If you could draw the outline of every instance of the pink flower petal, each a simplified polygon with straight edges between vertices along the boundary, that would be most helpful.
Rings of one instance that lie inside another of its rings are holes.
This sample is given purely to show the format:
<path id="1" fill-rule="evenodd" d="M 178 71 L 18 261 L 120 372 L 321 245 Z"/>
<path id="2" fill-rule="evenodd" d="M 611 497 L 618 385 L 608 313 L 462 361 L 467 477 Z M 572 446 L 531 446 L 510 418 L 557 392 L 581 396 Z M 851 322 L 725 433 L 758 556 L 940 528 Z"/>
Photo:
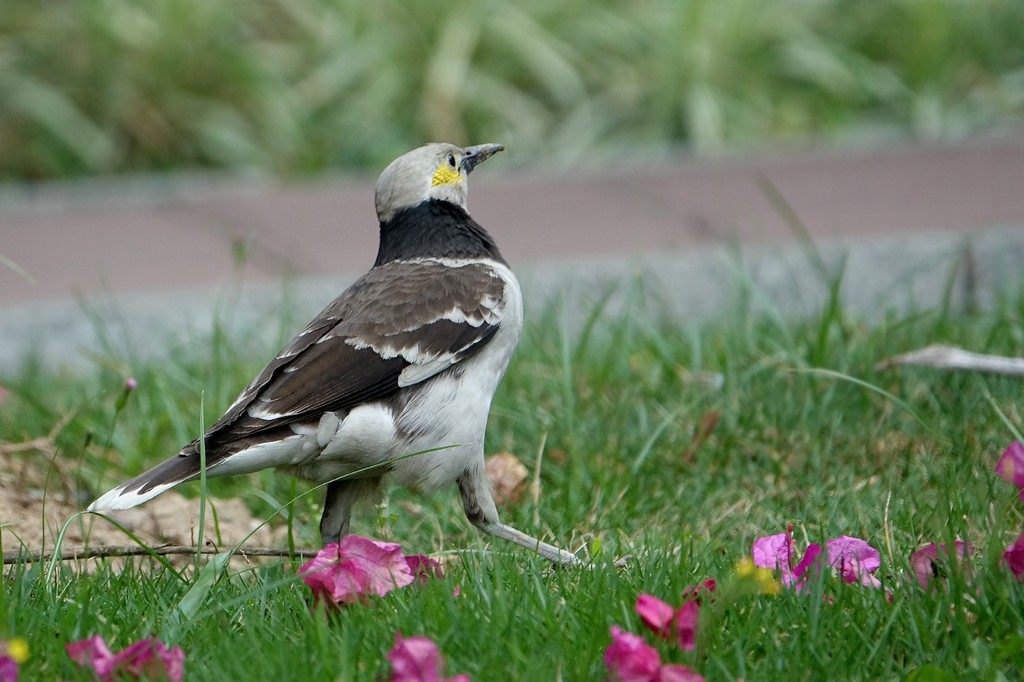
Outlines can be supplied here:
<path id="1" fill-rule="evenodd" d="M 809 545 L 799 562 L 793 565 L 796 553 L 792 537 L 792 526 L 788 526 L 786 533 L 758 538 L 753 542 L 752 555 L 756 566 L 780 570 L 782 585 L 802 591 L 813 567 L 819 566 L 819 558 L 823 552 L 822 547 L 816 543 Z M 874 587 L 881 587 L 881 582 L 871 574 L 880 567 L 880 553 L 863 540 L 848 536 L 841 536 L 826 542 L 829 566 L 837 568 L 843 581 L 849 583 L 857 582 Z"/>
<path id="2" fill-rule="evenodd" d="M 355 535 L 348 535 L 338 544 L 328 544 L 310 561 L 300 567 L 299 573 L 318 599 L 326 599 L 333 603 L 353 603 L 368 595 L 384 596 L 392 590 L 411 584 L 415 577 L 398 544 L 381 542 Z"/>
<path id="3" fill-rule="evenodd" d="M 688 586 L 683 590 L 682 597 L 683 601 L 693 600 L 700 603 L 704 595 L 714 593 L 716 589 L 716 581 L 712 578 L 705 581 L 697 586 Z"/>
<path id="4" fill-rule="evenodd" d="M 611 631 L 612 643 L 607 647 L 604 656 L 604 663 L 609 672 L 610 679 L 616 682 L 650 682 L 658 680 L 661 667 L 660 657 L 655 649 L 645 644 L 641 637 L 623 630 L 617 626 L 612 626 Z"/>
<path id="5" fill-rule="evenodd" d="M 16 661 L 7 656 L 0 656 L 0 682 L 18 682 L 19 676 L 19 667 Z"/>
<path id="6" fill-rule="evenodd" d="M 868 586 L 879 587 L 881 582 L 869 574 L 880 568 L 880 553 L 865 541 L 861 539 L 848 536 L 842 536 L 826 542 L 829 565 L 838 569 L 841 579 L 846 583 L 853 583 L 858 582 Z"/>
<path id="7" fill-rule="evenodd" d="M 1024 533 L 1022 533 L 1005 551 L 1002 555 L 1002 559 L 1015 577 L 1019 579 L 1024 579 Z"/>
<path id="8" fill-rule="evenodd" d="M 664 664 L 660 669 L 656 678 L 656 682 L 705 682 L 705 678 L 701 675 L 686 666 L 677 664 Z"/>
<path id="9" fill-rule="evenodd" d="M 795 584 L 799 590 L 804 582 L 801 578 L 819 556 L 821 549 L 819 545 L 815 544 L 810 545 L 801 560 L 794 566 L 796 551 L 792 536 L 792 525 L 789 525 L 785 533 L 762 537 L 755 540 L 752 549 L 752 555 L 756 566 L 780 571 L 782 585 L 789 587 Z"/>
<path id="10" fill-rule="evenodd" d="M 444 677 L 444 663 L 437 645 L 429 638 L 422 636 L 403 638 L 400 633 L 396 633 L 396 643 L 386 656 L 392 664 L 391 682 L 469 682 L 468 675 L 461 675 L 451 678 Z"/>
<path id="11" fill-rule="evenodd" d="M 396 634 L 396 642 L 393 648 L 388 652 L 387 657 L 392 665 L 392 671 L 391 678 L 392 682 L 433 682 L 439 679 L 438 672 L 442 664 L 441 655 L 439 650 L 434 642 L 428 638 L 420 636 L 416 637 L 404 638 L 400 634 Z"/>
<path id="12" fill-rule="evenodd" d="M 153 679 L 167 679 L 173 682 L 181 682 L 184 675 L 184 652 L 179 646 L 169 650 L 163 643 L 153 639 L 144 639 L 131 645 L 117 654 L 112 654 L 101 636 L 96 635 L 87 639 L 67 644 L 66 650 L 70 658 L 81 666 L 91 668 L 99 678 L 105 682 L 114 679 L 115 673 L 126 673 L 136 678 Z"/>
<path id="13" fill-rule="evenodd" d="M 414 578 L 426 582 L 432 578 L 440 579 L 444 577 L 443 568 L 439 562 L 423 554 L 405 556 L 405 560 L 410 571 Z"/>
<path id="14" fill-rule="evenodd" d="M 65 647 L 66 651 L 70 658 L 81 667 L 90 667 L 101 679 L 110 677 L 114 669 L 114 657 L 101 636 L 95 635 L 87 639 L 69 643 Z"/>
<path id="15" fill-rule="evenodd" d="M 335 568 L 341 561 L 340 551 L 338 543 L 330 543 L 323 547 L 314 557 L 299 568 L 299 575 L 318 599 L 325 596 L 330 598 L 333 587 L 333 575 Z"/>
<path id="16" fill-rule="evenodd" d="M 1024 443 L 1017 441 L 1013 441 L 1005 450 L 996 465 L 995 470 L 998 475 L 1005 480 L 1021 489 L 1020 494 L 1020 498 L 1024 501 Z"/>
<path id="17" fill-rule="evenodd" d="M 787 586 L 795 584 L 796 591 L 802 591 L 806 585 L 808 579 L 812 576 L 807 573 L 813 566 L 816 569 L 814 575 L 820 574 L 820 566 L 819 559 L 823 552 L 821 545 L 817 543 L 811 543 L 807 548 L 801 560 L 792 571 L 792 576 L 783 575 L 783 583 Z"/>
<path id="18" fill-rule="evenodd" d="M 752 548 L 752 557 L 755 565 L 761 567 L 774 570 L 781 569 L 788 570 L 793 554 L 792 540 L 787 532 L 755 539 Z"/>
<path id="19" fill-rule="evenodd" d="M 928 588 L 934 579 L 943 577 L 943 567 L 949 565 L 948 549 L 946 544 L 931 543 L 912 553 L 910 557 L 910 563 L 918 582 L 924 588 Z M 973 554 L 973 547 L 968 543 L 957 540 L 954 544 L 958 561 L 962 568 L 966 558 Z"/>
<path id="20" fill-rule="evenodd" d="M 179 646 L 169 650 L 161 641 L 153 639 L 144 639 L 119 652 L 115 657 L 115 669 L 126 671 L 135 676 L 144 679 L 161 679 L 165 677 L 173 682 L 181 682 L 184 675 L 184 663 L 185 653 Z"/>
<path id="21" fill-rule="evenodd" d="M 398 544 L 381 542 L 355 535 L 348 535 L 341 541 L 339 549 L 340 553 L 346 560 L 342 563 L 350 564 L 352 572 L 361 572 L 365 577 L 367 589 L 370 593 L 383 596 L 392 590 L 412 583 L 415 578 Z"/>
<path id="22" fill-rule="evenodd" d="M 694 601 L 688 601 L 681 606 L 675 613 L 674 622 L 678 638 L 678 643 L 681 649 L 685 651 L 693 651 L 695 647 L 700 605 Z"/>
<path id="23" fill-rule="evenodd" d="M 669 638 L 671 634 L 671 627 L 674 614 L 673 607 L 650 594 L 643 593 L 638 596 L 635 608 L 644 623 L 652 630 L 663 638 Z"/>

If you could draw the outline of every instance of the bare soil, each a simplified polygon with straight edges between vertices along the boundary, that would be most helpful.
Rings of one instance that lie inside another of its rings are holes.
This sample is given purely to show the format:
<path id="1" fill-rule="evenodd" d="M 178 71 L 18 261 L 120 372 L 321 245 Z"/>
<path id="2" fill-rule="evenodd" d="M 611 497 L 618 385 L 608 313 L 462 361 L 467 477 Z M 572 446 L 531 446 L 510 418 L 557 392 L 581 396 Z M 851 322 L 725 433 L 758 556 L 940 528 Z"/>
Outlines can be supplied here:
<path id="1" fill-rule="evenodd" d="M 135 541 L 101 515 L 83 513 L 89 500 L 84 500 L 65 474 L 50 465 L 47 441 L 41 440 L 25 443 L 0 443 L 0 547 L 7 553 L 24 549 L 32 552 L 53 550 L 66 523 L 61 550 L 113 545 L 133 545 Z M 169 491 L 141 507 L 107 514 L 131 531 L 137 538 L 151 547 L 169 545 L 195 545 L 199 518 L 199 499 L 189 499 L 174 491 Z M 253 532 L 245 546 L 279 546 L 282 532 L 266 526 L 260 527 L 261 520 L 254 517 L 242 501 L 235 499 L 209 499 L 205 522 L 204 544 L 227 550 Z"/>

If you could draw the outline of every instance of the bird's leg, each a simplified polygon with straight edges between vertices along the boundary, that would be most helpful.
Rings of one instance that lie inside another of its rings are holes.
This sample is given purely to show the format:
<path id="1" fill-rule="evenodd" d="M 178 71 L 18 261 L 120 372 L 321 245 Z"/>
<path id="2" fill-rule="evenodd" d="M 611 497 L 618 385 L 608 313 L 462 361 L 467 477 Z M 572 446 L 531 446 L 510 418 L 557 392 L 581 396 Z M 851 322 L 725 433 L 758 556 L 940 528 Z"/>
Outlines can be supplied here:
<path id="1" fill-rule="evenodd" d="M 581 560 L 571 553 L 536 539 L 510 526 L 500 522 L 492 496 L 489 482 L 481 465 L 468 470 L 457 480 L 465 512 L 470 522 L 485 534 L 511 542 L 536 552 L 546 559 L 558 564 L 573 566 L 582 565 Z"/>
<path id="2" fill-rule="evenodd" d="M 353 505 L 361 497 L 378 489 L 380 477 L 367 479 L 337 480 L 328 483 L 323 512 L 320 523 L 320 531 L 323 545 L 340 542 L 341 538 L 348 533 Z"/>

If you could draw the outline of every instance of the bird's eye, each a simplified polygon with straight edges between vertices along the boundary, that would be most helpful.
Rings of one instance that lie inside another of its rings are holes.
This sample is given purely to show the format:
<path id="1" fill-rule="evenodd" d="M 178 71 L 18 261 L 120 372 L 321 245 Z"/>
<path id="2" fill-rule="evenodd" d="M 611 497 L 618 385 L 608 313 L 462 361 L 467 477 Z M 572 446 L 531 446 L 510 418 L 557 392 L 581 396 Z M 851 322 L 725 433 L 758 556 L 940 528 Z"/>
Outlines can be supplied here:
<path id="1" fill-rule="evenodd" d="M 453 154 L 449 154 L 447 158 L 447 163 L 453 168 L 457 167 L 456 166 L 456 160 L 454 155 Z"/>

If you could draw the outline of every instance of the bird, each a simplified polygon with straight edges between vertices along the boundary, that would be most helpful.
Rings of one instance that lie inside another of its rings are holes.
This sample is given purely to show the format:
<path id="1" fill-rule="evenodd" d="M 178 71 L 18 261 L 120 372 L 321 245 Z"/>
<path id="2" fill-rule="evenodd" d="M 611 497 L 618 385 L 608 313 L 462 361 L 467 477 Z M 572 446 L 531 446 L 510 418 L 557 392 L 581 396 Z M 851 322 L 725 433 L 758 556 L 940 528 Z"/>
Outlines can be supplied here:
<path id="1" fill-rule="evenodd" d="M 92 512 L 127 509 L 143 503 L 181 483 L 199 478 L 203 456 L 208 477 L 245 474 L 273 467 L 320 485 L 327 484 L 319 531 L 325 547 L 347 535 L 355 502 L 376 497 L 389 483 L 427 492 L 456 483 L 467 519 L 483 533 L 527 548 L 558 565 L 580 565 L 575 554 L 543 542 L 500 521 L 484 465 L 484 437 L 491 401 L 519 341 L 523 326 L 523 299 L 519 283 L 492 237 L 467 211 L 467 176 L 481 163 L 505 147 L 492 143 L 464 147 L 432 142 L 398 157 L 382 171 L 375 188 L 375 205 L 380 235 L 377 257 L 371 269 L 332 301 L 267 364 L 203 436 L 184 446 L 178 454 L 103 494 L 87 508 Z"/>

